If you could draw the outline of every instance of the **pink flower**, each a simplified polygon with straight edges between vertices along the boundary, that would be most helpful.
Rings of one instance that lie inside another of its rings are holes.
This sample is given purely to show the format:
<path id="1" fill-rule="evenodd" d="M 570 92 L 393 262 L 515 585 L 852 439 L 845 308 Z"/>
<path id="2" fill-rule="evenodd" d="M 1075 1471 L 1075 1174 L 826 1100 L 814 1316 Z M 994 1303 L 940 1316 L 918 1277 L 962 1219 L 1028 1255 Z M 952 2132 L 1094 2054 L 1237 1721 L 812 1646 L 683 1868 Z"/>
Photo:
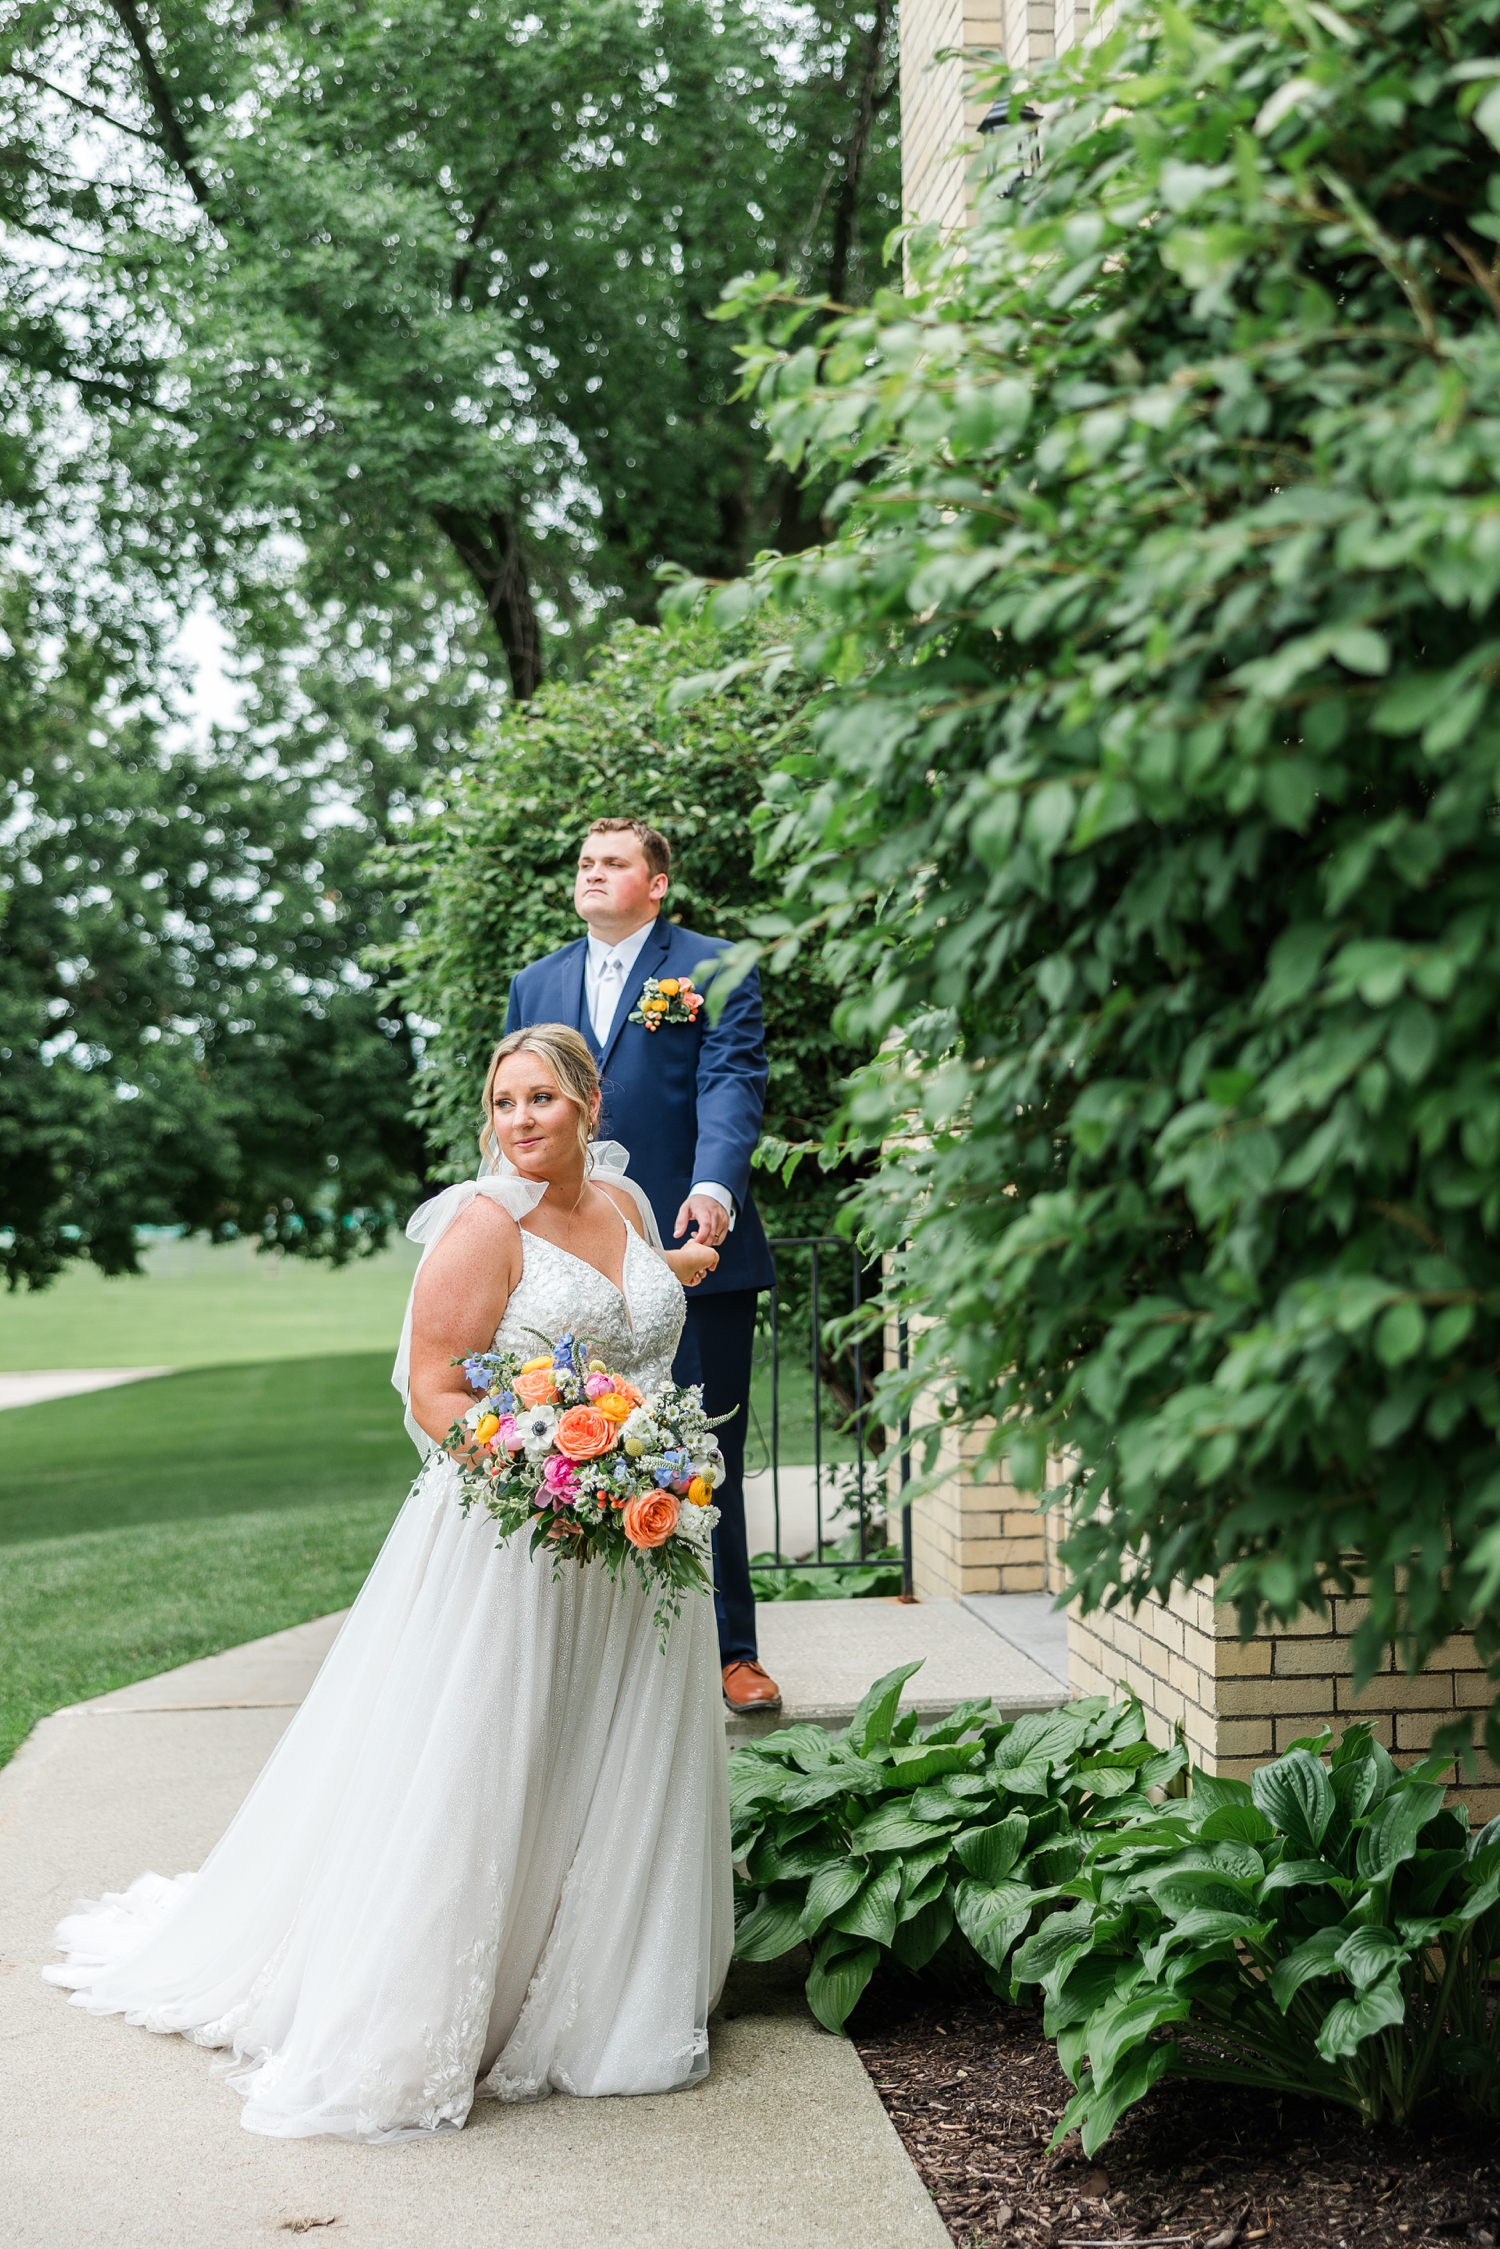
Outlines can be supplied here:
<path id="1" fill-rule="evenodd" d="M 586 1395 L 593 1402 L 602 1396 L 613 1393 L 615 1386 L 613 1379 L 608 1374 L 599 1373 L 588 1375 L 585 1384 Z"/>
<path id="2" fill-rule="evenodd" d="M 551 1500 L 554 1510 L 576 1504 L 577 1492 L 577 1471 L 572 1461 L 555 1455 L 548 1458 L 544 1466 L 542 1489 Z"/>
<path id="3" fill-rule="evenodd" d="M 514 1453 L 522 1448 L 524 1440 L 512 1415 L 502 1415 L 490 1441 L 490 1451 L 505 1450 Z"/>

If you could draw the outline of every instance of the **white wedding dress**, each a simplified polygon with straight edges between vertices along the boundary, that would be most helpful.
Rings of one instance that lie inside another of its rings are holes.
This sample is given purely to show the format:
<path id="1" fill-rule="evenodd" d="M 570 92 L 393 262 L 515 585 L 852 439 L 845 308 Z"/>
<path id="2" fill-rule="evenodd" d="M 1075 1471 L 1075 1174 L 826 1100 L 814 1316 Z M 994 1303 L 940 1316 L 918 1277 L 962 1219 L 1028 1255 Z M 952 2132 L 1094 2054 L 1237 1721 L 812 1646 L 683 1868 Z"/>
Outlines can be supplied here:
<path id="1" fill-rule="evenodd" d="M 227 1831 L 196 1875 L 144 1875 L 124 1893 L 82 1905 L 57 1932 L 68 1964 L 43 1971 L 84 2008 L 229 2051 L 246 2127 L 273 2136 L 339 2135 L 377 2141 L 463 2125 L 474 2099 L 651 2093 L 687 2087 L 708 2072 L 707 2020 L 727 1968 L 733 1938 L 725 1745 L 713 1601 L 688 1594 L 662 1653 L 650 1594 L 634 1574 L 531 1559 L 525 1534 L 497 1548 L 494 1522 L 477 1506 L 461 1514 L 454 1465 L 433 1450 L 303 1705 Z M 524 1231 L 524 1275 L 507 1308 L 495 1346 L 531 1350 L 569 1328 L 600 1342 L 610 1365 L 649 1393 L 667 1379 L 684 1317 L 683 1290 L 654 1248 L 629 1232 L 620 1293 L 590 1265 Z M 429 1204 L 409 1229 L 431 1244 L 475 1187 Z M 540 1197 L 479 1183 L 519 1213 Z"/>

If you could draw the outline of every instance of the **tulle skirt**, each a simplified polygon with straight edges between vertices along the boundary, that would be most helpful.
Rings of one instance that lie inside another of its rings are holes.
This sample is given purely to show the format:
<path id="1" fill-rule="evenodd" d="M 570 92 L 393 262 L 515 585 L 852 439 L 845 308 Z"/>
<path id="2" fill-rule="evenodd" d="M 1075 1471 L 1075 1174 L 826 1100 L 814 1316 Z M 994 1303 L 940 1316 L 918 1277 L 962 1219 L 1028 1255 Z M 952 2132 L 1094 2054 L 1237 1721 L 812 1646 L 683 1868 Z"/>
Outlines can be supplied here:
<path id="1" fill-rule="evenodd" d="M 230 2052 L 230 2083 L 245 2097 L 244 2124 L 267 2135 L 386 2139 L 462 2125 L 474 2099 L 662 2092 L 690 2086 L 708 2071 L 707 2026 L 733 1947 L 727 1773 L 713 1602 L 687 1595 L 662 1653 L 650 1594 L 628 1570 L 617 1585 L 602 1569 L 531 1559 L 524 1535 L 497 1549 L 490 1519 L 458 1510 L 456 1470 L 438 1454 L 420 1476 L 313 1687 L 232 1824 L 196 1875 L 144 1875 L 124 1893 L 81 1905 L 57 1932 L 68 1963 L 43 1971 L 82 2007 Z"/>

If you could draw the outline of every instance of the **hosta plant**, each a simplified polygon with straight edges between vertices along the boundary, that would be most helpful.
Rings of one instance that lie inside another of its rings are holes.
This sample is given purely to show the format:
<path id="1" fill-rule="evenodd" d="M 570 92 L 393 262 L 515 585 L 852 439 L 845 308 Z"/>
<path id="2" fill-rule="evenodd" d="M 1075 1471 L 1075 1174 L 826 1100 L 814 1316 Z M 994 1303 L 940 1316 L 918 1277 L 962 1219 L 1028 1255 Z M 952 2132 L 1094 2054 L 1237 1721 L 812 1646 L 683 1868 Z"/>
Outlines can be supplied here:
<path id="1" fill-rule="evenodd" d="M 1046 2026 L 1076 2091 L 1054 2137 L 1078 2128 L 1090 2156 L 1122 2115 L 1167 2071 L 1345 2104 L 1368 2122 L 1400 2122 L 1438 2094 L 1474 2114 L 1500 2110 L 1500 2014 L 1491 2019 L 1490 1972 L 1500 1941 L 1500 1819 L 1471 1835 L 1463 1808 L 1448 1808 L 1427 1767 L 1400 1772 L 1366 1727 L 1351 1728 L 1324 1761 L 1329 1736 L 1298 1745 L 1245 1782 L 1194 1773 L 1190 1793 L 1127 1827 L 1080 1836 L 1080 1865 L 1060 1886 L 1072 1903 L 1050 1914 L 1014 1957 L 1016 1984 L 1042 1986 Z"/>
<path id="2" fill-rule="evenodd" d="M 921 1735 L 915 1711 L 898 1714 L 901 1691 L 920 1664 L 911 1662 L 875 1682 L 841 1735 L 804 1722 L 771 1734 L 733 1754 L 729 1768 L 737 1879 L 737 1959 L 777 1959 L 805 1941 L 814 1946 L 806 1996 L 824 2026 L 839 2032 L 883 1955 L 910 1969 L 982 1976 L 998 1992 L 1008 1991 L 1007 1959 L 1079 1869 L 1097 1831 L 1154 1815 L 1151 1793 L 1169 1783 L 1186 1762 L 1181 1750 L 1154 1751 L 1138 1705 L 1081 1699 L 1055 1711 L 1007 1720 L 990 1700 L 966 1703 Z"/>

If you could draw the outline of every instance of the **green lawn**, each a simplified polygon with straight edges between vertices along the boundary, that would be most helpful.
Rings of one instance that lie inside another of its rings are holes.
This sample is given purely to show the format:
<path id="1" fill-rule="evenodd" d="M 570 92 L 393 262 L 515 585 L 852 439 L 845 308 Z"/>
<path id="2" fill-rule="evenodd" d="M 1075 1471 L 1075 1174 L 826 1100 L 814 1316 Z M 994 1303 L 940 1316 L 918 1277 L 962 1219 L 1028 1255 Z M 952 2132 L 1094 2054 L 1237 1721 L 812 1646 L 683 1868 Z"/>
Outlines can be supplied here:
<path id="1" fill-rule="evenodd" d="M 107 1279 L 90 1266 L 76 1266 L 43 1292 L 0 1293 L 0 1371 L 91 1367 L 166 1365 L 179 1368 L 368 1351 L 393 1356 L 417 1251 L 403 1240 L 375 1258 L 335 1269 L 281 1256 L 258 1256 L 248 1241 L 222 1245 L 159 1240 L 145 1253 L 145 1274 Z"/>
<path id="2" fill-rule="evenodd" d="M 378 1258 L 337 1271 L 253 1253 L 250 1245 L 159 1241 L 147 1252 L 144 1276 L 112 1280 L 80 1267 L 40 1294 L 0 1295 L 0 1370 L 165 1365 L 184 1370 L 162 1379 L 0 1413 L 0 1764 L 47 1711 L 347 1605 L 359 1587 L 418 1465 L 387 1378 L 416 1254 L 403 1241 Z M 812 1460 L 812 1384 L 805 1360 L 793 1347 L 782 1376 L 782 1460 Z M 758 1370 L 746 1465 L 764 1466 L 770 1430 L 769 1375 Z M 830 1438 L 835 1412 L 825 1401 L 825 1460 L 852 1458 L 852 1446 Z"/>
<path id="3" fill-rule="evenodd" d="M 0 1415 L 0 1763 L 9 1757 L 39 1717 L 58 1707 L 347 1605 L 363 1580 L 418 1465 L 388 1381 L 389 1352 L 209 1368 Z"/>

